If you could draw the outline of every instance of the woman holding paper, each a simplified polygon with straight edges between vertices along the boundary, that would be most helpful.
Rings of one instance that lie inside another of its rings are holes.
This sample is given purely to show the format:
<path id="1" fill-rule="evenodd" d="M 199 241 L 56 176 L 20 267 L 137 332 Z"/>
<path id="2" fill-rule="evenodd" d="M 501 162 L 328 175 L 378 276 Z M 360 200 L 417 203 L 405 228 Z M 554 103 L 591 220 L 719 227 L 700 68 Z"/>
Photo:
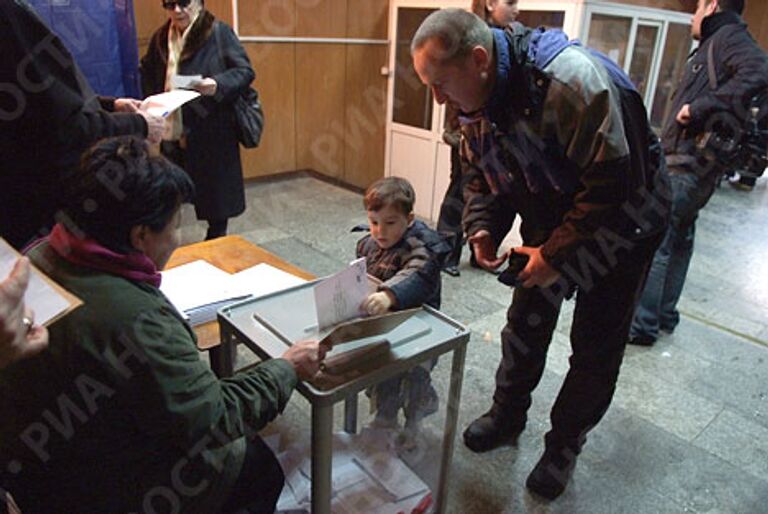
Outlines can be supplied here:
<path id="1" fill-rule="evenodd" d="M 83 156 L 81 170 L 71 179 L 72 190 L 64 198 L 66 217 L 73 226 L 56 225 L 49 238 L 30 250 L 29 258 L 62 286 L 83 300 L 84 305 L 50 327 L 49 349 L 5 369 L 0 376 L 0 462 L 7 485 L 23 512 L 61 513 L 174 512 L 195 513 L 274 512 L 284 476 L 274 455 L 256 433 L 283 411 L 298 380 L 308 380 L 318 372 L 321 350 L 316 340 L 293 344 L 280 358 L 267 361 L 225 379 L 216 377 L 198 351 L 193 331 L 158 288 L 161 270 L 179 243 L 180 206 L 191 198 L 194 187 L 185 172 L 162 156 L 151 156 L 145 143 L 132 137 L 103 140 Z M 121 198 L 113 197 L 113 183 L 98 178 L 103 169 L 121 177 Z"/>
<path id="2" fill-rule="evenodd" d="M 153 35 L 146 54 L 141 61 L 143 88 L 145 96 L 179 88 L 194 89 L 203 96 L 186 104 L 180 109 L 168 114 L 168 127 L 161 146 L 162 152 L 187 171 L 195 183 L 197 194 L 194 203 L 198 219 L 207 220 L 209 225 L 206 240 L 226 235 L 228 219 L 240 214 L 246 209 L 239 146 L 235 129 L 234 102 L 250 85 L 255 76 L 248 57 L 237 37 L 229 26 L 218 20 L 205 8 L 202 0 L 162 1 L 170 19 Z"/>

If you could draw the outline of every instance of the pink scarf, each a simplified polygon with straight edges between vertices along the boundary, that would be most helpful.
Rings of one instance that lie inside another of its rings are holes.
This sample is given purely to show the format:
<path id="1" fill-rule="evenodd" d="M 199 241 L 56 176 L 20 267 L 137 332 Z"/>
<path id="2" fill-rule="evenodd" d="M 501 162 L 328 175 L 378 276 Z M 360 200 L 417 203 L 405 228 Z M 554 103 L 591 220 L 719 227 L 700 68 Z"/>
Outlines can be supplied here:
<path id="1" fill-rule="evenodd" d="M 101 245 L 93 239 L 87 238 L 82 239 L 75 236 L 60 223 L 55 225 L 48 239 L 51 246 L 56 253 L 70 263 L 116 275 L 135 282 L 143 282 L 159 288 L 161 281 L 161 275 L 152 261 L 145 255 L 137 252 L 129 254 L 118 254 Z"/>

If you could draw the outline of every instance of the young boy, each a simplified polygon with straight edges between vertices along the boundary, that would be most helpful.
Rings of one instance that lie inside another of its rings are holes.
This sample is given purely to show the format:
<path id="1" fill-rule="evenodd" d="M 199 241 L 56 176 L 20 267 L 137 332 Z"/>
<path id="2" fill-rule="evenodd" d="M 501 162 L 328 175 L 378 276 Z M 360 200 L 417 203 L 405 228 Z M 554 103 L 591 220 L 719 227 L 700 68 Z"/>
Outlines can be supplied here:
<path id="1" fill-rule="evenodd" d="M 440 307 L 442 261 L 450 251 L 450 247 L 439 234 L 414 218 L 413 209 L 415 194 L 411 184 L 403 178 L 387 177 L 376 182 L 367 189 L 363 201 L 368 216 L 370 233 L 357 243 L 357 256 L 366 258 L 367 272 L 383 282 L 363 303 L 363 309 L 371 315 L 383 314 L 388 311 L 406 309 L 426 304 L 436 308 Z M 398 411 L 402 408 L 405 414 L 407 430 L 417 431 L 423 417 L 437 410 L 438 396 L 431 384 L 430 372 L 437 361 L 433 360 L 420 365 L 407 372 L 379 384 L 371 389 L 371 399 L 377 413 L 372 425 L 381 428 L 398 428 Z"/>

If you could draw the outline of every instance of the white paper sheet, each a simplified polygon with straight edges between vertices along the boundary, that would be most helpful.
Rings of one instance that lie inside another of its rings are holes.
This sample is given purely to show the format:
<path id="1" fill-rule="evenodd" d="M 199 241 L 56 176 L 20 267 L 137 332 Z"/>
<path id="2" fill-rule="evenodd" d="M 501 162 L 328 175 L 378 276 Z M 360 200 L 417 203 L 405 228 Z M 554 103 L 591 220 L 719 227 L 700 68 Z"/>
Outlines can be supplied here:
<path id="1" fill-rule="evenodd" d="M 202 82 L 203 78 L 202 75 L 174 75 L 171 79 L 171 85 L 173 89 L 193 89 Z"/>
<path id="2" fill-rule="evenodd" d="M 366 455 L 358 454 L 354 460 L 379 484 L 393 497 L 394 501 L 398 502 L 420 493 L 426 493 L 428 489 L 427 485 L 407 466 L 399 458 L 394 458 L 390 452 L 375 452 Z"/>
<path id="3" fill-rule="evenodd" d="M 196 308 L 217 303 L 226 300 L 244 297 L 246 295 L 233 280 L 233 276 L 203 260 L 198 260 L 162 272 L 162 281 L 160 289 L 180 312 L 190 311 Z"/>
<path id="4" fill-rule="evenodd" d="M 68 309 L 70 305 L 69 301 L 44 280 L 37 270 L 32 269 L 29 284 L 24 297 L 25 306 L 31 309 L 34 313 L 34 322 L 38 325 L 43 325 Z M 0 238 L 0 281 L 4 281 L 13 269 L 20 255 L 6 242 Z"/>
<path id="5" fill-rule="evenodd" d="M 257 297 L 262 296 L 298 285 L 307 281 L 306 280 L 274 267 L 266 263 L 262 263 L 237 273 L 233 275 L 233 279 L 237 286 L 241 291 Z"/>
<path id="6" fill-rule="evenodd" d="M 330 327 L 339 323 L 362 315 L 361 304 L 367 298 L 369 285 L 366 273 L 365 259 L 361 258 L 352 262 L 348 268 L 325 279 L 314 287 L 314 291 L 318 322 L 320 330 Z"/>
<path id="7" fill-rule="evenodd" d="M 164 117 L 171 113 L 186 103 L 200 96 L 199 92 L 179 89 L 150 96 L 143 100 L 140 107 L 140 110 L 156 116 Z"/>

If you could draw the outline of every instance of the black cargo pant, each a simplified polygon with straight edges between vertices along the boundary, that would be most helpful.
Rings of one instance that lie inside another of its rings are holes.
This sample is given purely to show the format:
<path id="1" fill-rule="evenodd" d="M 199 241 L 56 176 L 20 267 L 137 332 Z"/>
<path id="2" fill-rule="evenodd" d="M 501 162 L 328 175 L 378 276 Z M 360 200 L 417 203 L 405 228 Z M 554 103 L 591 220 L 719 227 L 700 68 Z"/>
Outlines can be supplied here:
<path id="1" fill-rule="evenodd" d="M 589 430 L 599 422 L 611 403 L 634 311 L 655 251 L 661 240 L 661 234 L 635 242 L 632 249 L 618 252 L 616 265 L 591 274 L 589 287 L 579 287 L 570 335 L 572 351 L 569 370 L 551 412 L 552 427 L 545 437 L 547 449 L 556 450 L 568 449 L 578 454 Z M 531 404 L 531 394 L 540 381 L 544 369 L 547 352 L 556 324 L 563 298 L 558 289 L 515 288 L 511 306 L 508 311 L 506 327 L 502 331 L 502 359 L 496 374 L 495 409 L 518 426 L 524 424 L 527 411 Z M 582 276 L 576 281 L 585 284 L 589 281 Z"/>

